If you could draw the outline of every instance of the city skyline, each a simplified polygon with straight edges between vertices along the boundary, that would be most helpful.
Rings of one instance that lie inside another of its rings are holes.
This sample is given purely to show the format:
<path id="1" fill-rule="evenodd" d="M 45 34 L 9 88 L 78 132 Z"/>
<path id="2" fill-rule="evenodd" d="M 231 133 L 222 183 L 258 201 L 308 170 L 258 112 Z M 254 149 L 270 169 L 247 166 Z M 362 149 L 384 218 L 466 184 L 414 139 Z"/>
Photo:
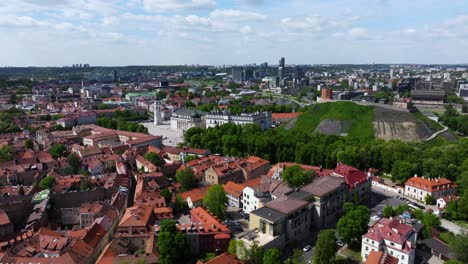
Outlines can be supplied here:
<path id="1" fill-rule="evenodd" d="M 379 0 L 338 1 L 304 0 L 285 1 L 239 0 L 142 0 L 120 1 L 91 0 L 69 1 L 47 0 L 20 0 L 13 3 L 0 3 L 0 62 L 0 66 L 66 66 L 78 63 L 107 66 L 144 65 L 183 65 L 187 64 L 214 65 L 238 65 L 267 62 L 274 65 L 280 57 L 286 57 L 286 64 L 367 64 L 378 63 L 399 64 L 410 63 L 433 64 L 467 64 L 468 52 L 465 47 L 468 43 L 468 5 L 460 1 L 417 0 L 412 2 Z"/>

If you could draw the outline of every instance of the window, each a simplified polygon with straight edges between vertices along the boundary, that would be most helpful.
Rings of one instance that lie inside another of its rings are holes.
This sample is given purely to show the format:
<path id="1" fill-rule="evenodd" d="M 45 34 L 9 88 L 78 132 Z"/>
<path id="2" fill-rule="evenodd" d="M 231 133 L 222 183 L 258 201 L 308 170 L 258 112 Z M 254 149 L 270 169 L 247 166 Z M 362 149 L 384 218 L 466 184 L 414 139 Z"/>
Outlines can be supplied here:
<path id="1" fill-rule="evenodd" d="M 393 257 L 393 251 L 390 251 L 390 253 Z"/>
<path id="2" fill-rule="evenodd" d="M 389 244 L 392 246 L 394 246 L 394 243 L 392 242 Z"/>
<path id="3" fill-rule="evenodd" d="M 368 246 L 366 246 L 365 251 L 368 251 Z"/>
<path id="4" fill-rule="evenodd" d="M 403 255 L 401 255 L 401 259 L 404 260 L 405 258 L 405 256 Z"/>

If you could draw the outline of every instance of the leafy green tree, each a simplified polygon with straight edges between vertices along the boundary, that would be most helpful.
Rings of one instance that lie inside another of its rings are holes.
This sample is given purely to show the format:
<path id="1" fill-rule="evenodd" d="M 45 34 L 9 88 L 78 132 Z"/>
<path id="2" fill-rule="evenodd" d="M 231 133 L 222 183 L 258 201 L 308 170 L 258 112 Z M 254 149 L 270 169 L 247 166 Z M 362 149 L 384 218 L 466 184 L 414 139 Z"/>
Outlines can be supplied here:
<path id="1" fill-rule="evenodd" d="M 169 204 L 171 200 L 172 196 L 172 194 L 168 188 L 164 188 L 166 189 L 163 189 L 160 193 L 161 196 L 165 198 L 166 205 L 167 204 Z"/>
<path id="2" fill-rule="evenodd" d="M 241 240 L 236 239 L 232 239 L 229 244 L 228 248 L 228 252 L 233 255 L 237 256 L 238 259 L 242 260 L 246 260 L 248 257 L 248 251 L 245 246 L 244 242 Z"/>
<path id="3" fill-rule="evenodd" d="M 181 263 L 185 263 L 185 261 L 189 259 L 190 253 L 188 245 L 184 234 L 178 231 L 176 224 L 174 220 L 166 219 L 161 222 L 158 239 L 157 241 L 158 249 L 159 254 L 160 254 L 158 263 L 166 264 Z"/>
<path id="4" fill-rule="evenodd" d="M 466 234 L 462 234 L 460 235 L 456 235 L 453 240 L 450 241 L 449 245 L 455 254 L 457 259 L 458 260 L 463 263 L 468 263 L 468 235 Z"/>
<path id="5" fill-rule="evenodd" d="M 416 165 L 410 162 L 403 160 L 398 160 L 394 164 L 393 163 L 391 175 L 392 173 L 392 179 L 398 182 L 402 183 L 406 182 L 406 180 L 410 178 L 417 172 L 417 168 Z"/>
<path id="6" fill-rule="evenodd" d="M 248 251 L 248 259 L 251 264 L 263 264 L 264 250 L 261 246 L 260 248 L 255 242 L 250 248 Z"/>
<path id="7" fill-rule="evenodd" d="M 183 213 L 187 211 L 188 209 L 188 205 L 186 201 L 179 195 L 177 195 L 176 198 L 174 207 L 174 211 L 177 213 Z"/>
<path id="8" fill-rule="evenodd" d="M 304 264 L 305 262 L 305 257 L 303 251 L 298 249 L 294 249 L 293 253 L 294 254 L 283 263 L 286 264 Z"/>
<path id="9" fill-rule="evenodd" d="M 433 200 L 431 195 L 427 194 L 424 199 L 425 200 L 425 204 L 428 205 L 432 204 Z"/>
<path id="10" fill-rule="evenodd" d="M 44 178 L 40 181 L 39 187 L 43 190 L 47 189 L 51 189 L 55 184 L 56 183 L 56 179 L 55 178 L 51 176 L 48 176 Z"/>
<path id="11" fill-rule="evenodd" d="M 299 187 L 311 182 L 312 181 L 312 177 L 307 173 L 298 165 L 294 165 L 294 166 L 287 167 L 283 172 L 281 177 L 283 178 L 281 179 L 291 187 Z"/>
<path id="12" fill-rule="evenodd" d="M 267 250 L 266 250 L 263 256 L 263 264 L 280 264 L 282 263 L 281 260 L 282 255 L 280 250 L 276 248 L 271 248 Z"/>
<path id="13" fill-rule="evenodd" d="M 315 254 L 313 258 L 313 264 L 331 264 L 334 262 L 334 258 L 337 250 L 335 231 L 330 229 L 322 230 L 319 232 L 316 244 Z"/>
<path id="14" fill-rule="evenodd" d="M 424 228 L 423 233 L 424 237 L 428 238 L 432 236 L 432 229 L 437 229 L 440 227 L 441 223 L 440 218 L 435 215 L 431 213 L 423 213 L 422 222 L 424 226 Z"/>
<path id="15" fill-rule="evenodd" d="M 81 167 L 81 160 L 76 153 L 72 153 L 68 155 L 67 160 L 68 163 L 72 173 L 75 174 L 79 172 Z"/>
<path id="16" fill-rule="evenodd" d="M 25 148 L 29 149 L 33 149 L 34 148 L 34 144 L 32 140 L 31 139 L 27 139 L 24 143 Z"/>
<path id="17" fill-rule="evenodd" d="M 228 199 L 224 190 L 222 186 L 218 184 L 214 185 L 212 185 L 208 190 L 207 194 L 203 200 L 203 203 L 208 209 L 211 212 L 220 219 L 223 219 L 224 213 Z"/>
<path id="18" fill-rule="evenodd" d="M 149 152 L 144 155 L 144 158 L 151 162 L 153 164 L 157 166 L 161 166 L 165 163 L 164 162 L 158 154 L 153 152 Z"/>
<path id="19" fill-rule="evenodd" d="M 400 206 L 399 204 L 396 210 L 395 209 L 396 213 L 396 214 L 400 215 L 404 213 L 404 212 L 409 210 L 409 208 L 407 204 L 401 204 Z"/>
<path id="20" fill-rule="evenodd" d="M 0 148 L 0 161 L 9 161 L 13 159 L 13 155 L 14 151 L 13 147 L 8 145 L 6 145 L 1 147 Z"/>
<path id="21" fill-rule="evenodd" d="M 178 170 L 176 173 L 176 181 L 181 184 L 183 190 L 185 191 L 193 189 L 197 184 L 193 171 L 190 167 L 186 167 L 186 168 L 182 170 Z"/>
<path id="22" fill-rule="evenodd" d="M 387 205 L 383 210 L 383 217 L 387 218 L 392 217 L 396 215 L 396 213 L 394 209 L 391 205 Z"/>
<path id="23" fill-rule="evenodd" d="M 52 145 L 52 146 L 49 151 L 49 155 L 50 154 L 55 158 L 57 158 L 63 155 L 67 149 L 66 149 L 65 145 L 61 144 L 55 144 L 57 145 Z"/>
<path id="24" fill-rule="evenodd" d="M 345 208 L 345 213 L 339 220 L 337 224 L 337 229 L 340 236 L 343 240 L 349 244 L 359 243 L 363 234 L 367 233 L 368 229 L 368 225 L 370 214 L 370 212 L 368 208 L 362 205 L 356 206 L 350 203 L 345 203 L 344 210 Z"/>
<path id="25" fill-rule="evenodd" d="M 94 186 L 94 184 L 87 178 L 81 178 L 80 181 L 80 190 L 83 191 L 89 190 L 93 188 Z"/>

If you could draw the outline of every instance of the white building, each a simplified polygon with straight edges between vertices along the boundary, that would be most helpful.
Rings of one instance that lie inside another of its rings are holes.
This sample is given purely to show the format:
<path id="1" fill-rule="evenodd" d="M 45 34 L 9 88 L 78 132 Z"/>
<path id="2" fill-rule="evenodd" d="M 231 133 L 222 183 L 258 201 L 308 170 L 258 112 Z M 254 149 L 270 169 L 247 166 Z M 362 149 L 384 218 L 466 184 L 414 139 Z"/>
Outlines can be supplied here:
<path id="1" fill-rule="evenodd" d="M 429 179 L 415 175 L 415 176 L 407 180 L 405 184 L 405 189 L 404 194 L 409 197 L 421 201 L 425 201 L 425 197 L 428 195 L 431 196 L 433 201 L 445 196 L 454 195 L 457 193 L 457 190 L 453 183 L 449 179 L 441 178 Z"/>
<path id="2" fill-rule="evenodd" d="M 396 218 L 392 219 L 382 218 L 369 229 L 367 233 L 362 236 L 362 242 L 361 257 L 365 263 L 371 251 L 381 251 L 389 254 L 397 258 L 399 264 L 413 264 L 415 260 L 416 245 L 417 233 L 413 226 L 404 223 L 403 220 Z"/>
<path id="3" fill-rule="evenodd" d="M 205 128 L 205 124 L 204 113 L 199 112 L 199 111 L 187 109 L 178 109 L 172 113 L 172 115 L 170 119 L 171 125 L 171 129 L 175 130 L 184 131 L 185 131 L 190 128 L 196 127 L 201 128 Z"/>
<path id="4" fill-rule="evenodd" d="M 238 125 L 256 124 L 260 126 L 261 130 L 265 130 L 270 128 L 272 123 L 272 116 L 270 112 L 245 113 L 243 113 L 240 115 L 233 115 L 226 111 L 220 111 L 218 112 L 214 112 L 206 115 L 206 128 L 219 126 L 224 124 L 231 123 Z"/>
<path id="5" fill-rule="evenodd" d="M 457 92 L 458 96 L 462 98 L 466 101 L 468 101 L 468 82 L 461 82 L 459 84 Z M 468 76 L 466 77 L 467 79 L 468 77 Z"/>
<path id="6" fill-rule="evenodd" d="M 248 213 L 249 213 L 259 208 L 263 207 L 263 202 L 261 202 L 265 199 L 262 197 L 257 197 L 258 193 L 256 193 L 254 189 L 250 187 L 245 187 L 243 191 L 242 198 L 242 206 L 243 212 Z"/>

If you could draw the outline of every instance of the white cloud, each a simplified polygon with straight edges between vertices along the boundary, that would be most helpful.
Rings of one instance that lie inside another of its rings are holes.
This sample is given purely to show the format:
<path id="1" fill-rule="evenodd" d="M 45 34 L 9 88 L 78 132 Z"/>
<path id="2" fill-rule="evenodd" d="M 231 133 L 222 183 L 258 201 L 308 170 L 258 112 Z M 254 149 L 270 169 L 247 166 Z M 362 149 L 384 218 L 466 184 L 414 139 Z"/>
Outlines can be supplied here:
<path id="1" fill-rule="evenodd" d="M 216 2 L 213 0 L 143 0 L 143 3 L 145 10 L 155 12 L 171 11 L 187 9 L 211 9 L 216 6 Z"/>
<path id="2" fill-rule="evenodd" d="M 248 21 L 257 21 L 264 20 L 268 17 L 267 16 L 259 13 L 240 10 L 230 9 L 222 9 L 218 10 L 219 9 L 212 11 L 209 15 L 210 19 L 217 20 L 227 20 L 239 22 Z"/>

